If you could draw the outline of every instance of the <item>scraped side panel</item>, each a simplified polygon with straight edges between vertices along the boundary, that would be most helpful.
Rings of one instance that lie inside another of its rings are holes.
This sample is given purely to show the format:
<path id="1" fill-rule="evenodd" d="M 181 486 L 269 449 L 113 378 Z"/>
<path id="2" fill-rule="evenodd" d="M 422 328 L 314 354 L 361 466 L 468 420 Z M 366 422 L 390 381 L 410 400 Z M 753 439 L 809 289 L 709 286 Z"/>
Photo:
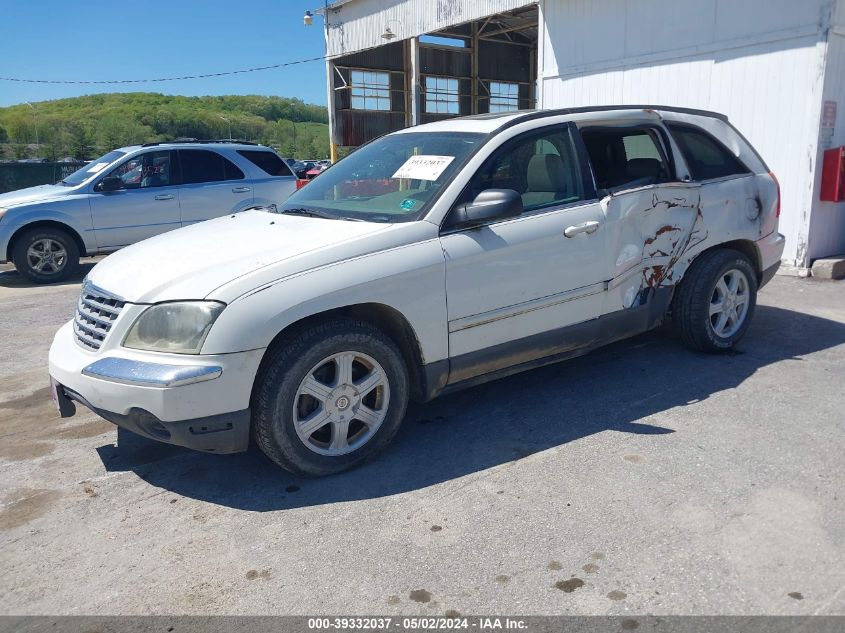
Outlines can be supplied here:
<path id="1" fill-rule="evenodd" d="M 684 183 L 653 186 L 611 195 L 602 201 L 608 227 L 613 233 L 608 241 L 615 246 L 609 251 L 610 259 L 607 263 L 609 283 L 603 314 L 637 307 L 646 299 L 648 289 L 674 285 L 679 277 L 676 268 L 693 241 L 700 239 L 703 229 L 701 219 L 700 192 L 698 187 Z"/>

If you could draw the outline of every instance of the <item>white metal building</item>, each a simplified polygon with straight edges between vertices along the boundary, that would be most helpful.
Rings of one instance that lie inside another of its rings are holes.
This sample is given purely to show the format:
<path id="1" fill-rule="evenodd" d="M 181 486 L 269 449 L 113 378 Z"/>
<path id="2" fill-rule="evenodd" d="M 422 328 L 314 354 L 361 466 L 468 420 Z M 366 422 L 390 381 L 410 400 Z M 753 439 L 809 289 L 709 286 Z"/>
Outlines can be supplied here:
<path id="1" fill-rule="evenodd" d="M 326 12 L 328 90 L 333 127 L 332 143 L 354 145 L 395 128 L 444 117 L 523 107 L 546 108 L 611 104 L 659 104 L 707 109 L 725 113 L 759 151 L 780 180 L 782 191 L 781 231 L 786 235 L 785 270 L 804 271 L 816 258 L 845 253 L 845 202 L 819 201 L 822 151 L 845 144 L 845 0 L 336 0 Z"/>

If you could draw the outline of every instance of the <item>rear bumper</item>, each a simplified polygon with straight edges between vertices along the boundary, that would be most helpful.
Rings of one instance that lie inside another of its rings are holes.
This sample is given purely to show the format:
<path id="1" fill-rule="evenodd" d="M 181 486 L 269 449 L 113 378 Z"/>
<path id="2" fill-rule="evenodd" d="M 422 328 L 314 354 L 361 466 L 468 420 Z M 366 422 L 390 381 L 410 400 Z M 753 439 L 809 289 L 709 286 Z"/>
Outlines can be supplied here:
<path id="1" fill-rule="evenodd" d="M 785 245 L 785 237 L 776 231 L 756 242 L 760 258 L 760 267 L 762 271 L 759 287 L 763 286 L 771 280 L 780 265 Z"/>
<path id="2" fill-rule="evenodd" d="M 781 263 L 780 260 L 773 265 L 766 269 L 761 273 L 761 277 L 758 288 L 761 288 L 771 281 L 780 267 Z"/>

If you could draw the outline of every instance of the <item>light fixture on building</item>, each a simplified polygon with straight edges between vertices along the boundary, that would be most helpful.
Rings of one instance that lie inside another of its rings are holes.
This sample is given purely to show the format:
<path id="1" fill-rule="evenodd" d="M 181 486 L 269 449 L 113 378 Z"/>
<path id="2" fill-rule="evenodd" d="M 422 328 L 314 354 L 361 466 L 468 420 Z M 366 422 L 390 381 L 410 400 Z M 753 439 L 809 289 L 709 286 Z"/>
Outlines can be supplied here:
<path id="1" fill-rule="evenodd" d="M 387 40 L 391 40 L 397 37 L 395 33 L 391 30 L 389 26 L 387 28 L 386 26 L 384 33 L 380 36 L 384 39 Z"/>
<path id="2" fill-rule="evenodd" d="M 303 22 L 305 26 L 311 26 L 313 22 L 313 15 L 310 10 L 306 10 L 304 15 L 303 18 Z"/>

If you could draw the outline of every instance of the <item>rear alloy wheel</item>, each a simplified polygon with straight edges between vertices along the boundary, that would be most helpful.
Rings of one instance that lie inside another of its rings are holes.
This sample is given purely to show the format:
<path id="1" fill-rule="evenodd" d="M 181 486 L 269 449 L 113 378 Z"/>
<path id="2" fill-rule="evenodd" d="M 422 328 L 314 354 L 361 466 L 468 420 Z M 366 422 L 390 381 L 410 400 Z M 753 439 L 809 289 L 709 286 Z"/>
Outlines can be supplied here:
<path id="1" fill-rule="evenodd" d="M 370 323 L 347 318 L 336 318 L 308 326 L 270 348 L 257 377 L 252 400 L 252 432 L 257 445 L 278 465 L 297 474 L 321 476 L 344 471 L 377 454 L 392 440 L 404 417 L 409 395 L 408 371 L 401 353 L 393 341 Z"/>
<path id="2" fill-rule="evenodd" d="M 757 283 L 755 270 L 745 255 L 732 249 L 721 249 L 705 253 L 693 261 L 676 292 L 672 305 L 672 323 L 686 345 L 699 351 L 716 352 L 730 350 L 745 334 L 752 318 L 756 304 Z"/>
<path id="3" fill-rule="evenodd" d="M 79 258 L 79 251 L 76 243 L 72 237 L 64 231 L 47 227 L 42 229 L 37 228 L 26 232 L 16 240 L 12 256 L 13 261 L 19 273 L 36 283 L 50 283 L 62 281 L 75 272 Z"/>
<path id="4" fill-rule="evenodd" d="M 720 338 L 727 339 L 734 335 L 743 325 L 747 316 L 749 307 L 749 282 L 744 272 L 735 268 L 729 270 L 717 281 L 711 297 L 709 309 L 709 321 L 715 335 Z"/>

